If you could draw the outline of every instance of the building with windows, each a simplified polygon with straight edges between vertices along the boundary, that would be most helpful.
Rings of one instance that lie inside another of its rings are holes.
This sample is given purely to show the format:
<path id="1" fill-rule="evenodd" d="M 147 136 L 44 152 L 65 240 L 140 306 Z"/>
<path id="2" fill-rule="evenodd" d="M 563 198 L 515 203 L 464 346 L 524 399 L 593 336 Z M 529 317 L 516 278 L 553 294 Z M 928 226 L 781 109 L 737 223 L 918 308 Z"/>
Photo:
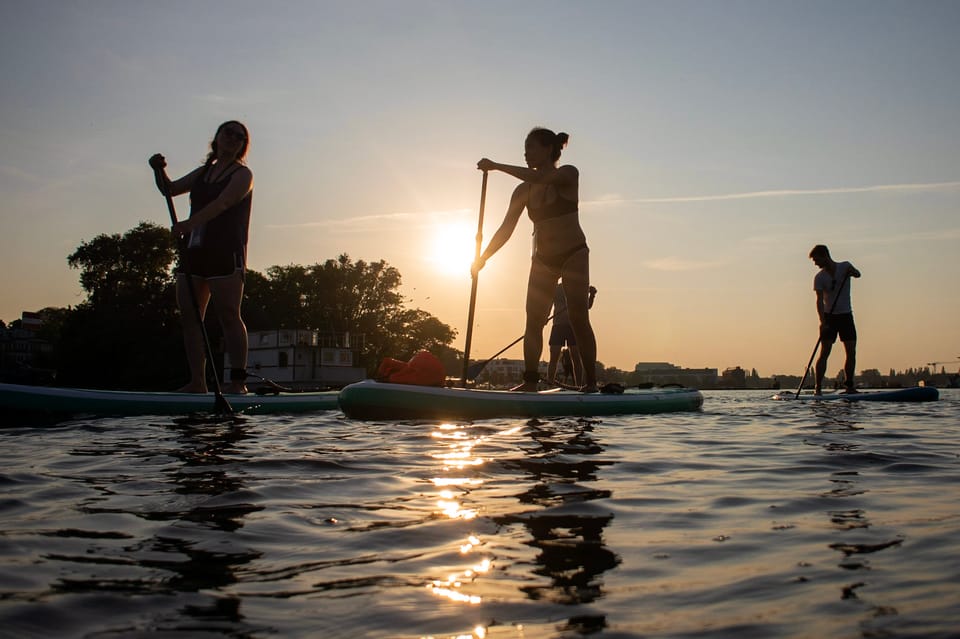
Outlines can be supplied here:
<path id="1" fill-rule="evenodd" d="M 38 333 L 43 323 L 42 313 L 23 311 L 19 322 L 14 322 L 12 326 L 0 328 L 0 379 L 11 382 L 24 383 L 49 383 L 54 377 L 52 368 L 53 344 L 39 337 Z"/>
<path id="2" fill-rule="evenodd" d="M 746 380 L 747 376 L 745 370 L 739 366 L 734 367 L 730 367 L 724 370 L 721 376 L 721 385 L 727 388 L 741 389 L 746 387 Z"/>
<path id="3" fill-rule="evenodd" d="M 251 331 L 248 337 L 248 357 L 247 370 L 252 374 L 248 384 L 254 388 L 258 382 L 257 375 L 275 383 L 294 388 L 305 388 L 323 386 L 338 387 L 364 379 L 366 375 L 365 369 L 356 365 L 359 359 L 358 354 L 363 345 L 363 336 L 353 336 L 349 333 L 331 334 L 308 329 L 277 329 L 268 331 Z M 225 355 L 224 379 L 229 379 L 230 362 L 229 355 Z"/>
<path id="4" fill-rule="evenodd" d="M 665 362 L 640 362 L 635 366 L 633 378 L 640 384 L 651 384 L 659 386 L 667 384 L 678 384 L 693 388 L 712 388 L 717 384 L 718 376 L 718 369 L 713 368 L 691 369 L 684 368 Z"/>

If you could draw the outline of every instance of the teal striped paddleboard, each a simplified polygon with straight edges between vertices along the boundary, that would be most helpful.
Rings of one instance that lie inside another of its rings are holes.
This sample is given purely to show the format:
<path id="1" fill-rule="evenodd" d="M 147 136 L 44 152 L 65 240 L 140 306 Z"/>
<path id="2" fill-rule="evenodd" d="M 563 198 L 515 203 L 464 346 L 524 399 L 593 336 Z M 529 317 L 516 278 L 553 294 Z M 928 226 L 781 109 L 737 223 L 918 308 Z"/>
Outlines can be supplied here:
<path id="1" fill-rule="evenodd" d="M 378 419 L 471 420 L 504 417 L 598 416 L 624 414 L 659 413 L 697 410 L 702 406 L 703 396 L 698 390 L 686 388 L 629 389 L 622 394 L 585 393 L 555 389 L 538 392 L 521 392 L 422 386 L 394 384 L 365 380 L 347 386 L 341 390 L 339 400 L 341 409 L 347 417 L 358 419 Z"/>
<path id="2" fill-rule="evenodd" d="M 811 392 L 803 392 L 798 397 L 795 391 L 783 392 L 774 395 L 772 399 L 790 401 L 846 401 L 850 402 L 861 401 L 906 402 L 914 402 L 937 401 L 939 397 L 939 392 L 935 387 L 918 386 L 906 388 L 869 391 L 862 391 L 855 393 L 841 393 L 837 392 L 815 395 Z"/>
<path id="3" fill-rule="evenodd" d="M 0 407 L 21 411 L 106 416 L 145 415 L 183 415 L 196 412 L 212 412 L 215 404 L 214 393 L 201 394 L 170 392 L 145 392 L 64 388 L 0 383 Z M 246 414 L 279 413 L 298 413 L 337 409 L 337 390 L 320 392 L 284 393 L 262 396 L 250 393 L 243 395 L 224 395 L 235 412 Z"/>

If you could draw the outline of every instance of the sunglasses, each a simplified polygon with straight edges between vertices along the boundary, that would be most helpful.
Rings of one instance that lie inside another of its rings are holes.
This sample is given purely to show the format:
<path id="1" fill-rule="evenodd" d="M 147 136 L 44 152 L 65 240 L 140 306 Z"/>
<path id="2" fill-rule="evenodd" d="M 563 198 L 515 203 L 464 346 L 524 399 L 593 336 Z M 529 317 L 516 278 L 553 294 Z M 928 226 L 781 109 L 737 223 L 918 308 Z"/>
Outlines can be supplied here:
<path id="1" fill-rule="evenodd" d="M 247 139 L 245 134 L 241 131 L 235 129 L 231 129 L 227 128 L 221 130 L 221 134 L 229 137 L 241 142 Z"/>

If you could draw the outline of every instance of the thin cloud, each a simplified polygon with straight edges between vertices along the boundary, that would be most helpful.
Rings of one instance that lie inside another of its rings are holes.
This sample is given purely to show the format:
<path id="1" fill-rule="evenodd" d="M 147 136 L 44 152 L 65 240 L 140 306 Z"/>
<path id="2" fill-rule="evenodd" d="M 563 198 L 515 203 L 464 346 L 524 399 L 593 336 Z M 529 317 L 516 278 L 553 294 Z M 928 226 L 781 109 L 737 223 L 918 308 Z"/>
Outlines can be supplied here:
<path id="1" fill-rule="evenodd" d="M 703 202 L 769 198 L 866 193 L 942 191 L 960 189 L 960 181 L 948 182 L 878 185 L 859 187 L 842 187 L 818 189 L 791 189 L 758 191 L 738 193 L 692 196 L 678 196 L 654 198 L 619 198 L 609 195 L 584 203 L 594 205 L 634 203 L 646 204 Z"/>
<path id="2" fill-rule="evenodd" d="M 452 216 L 470 213 L 468 209 L 420 212 L 392 213 L 360 216 L 345 218 L 318 220 L 288 224 L 268 224 L 265 228 L 278 229 L 303 228 L 320 228 L 348 233 L 367 232 L 374 230 L 382 231 L 386 228 L 397 228 L 401 226 L 407 230 L 412 226 L 427 227 L 439 220 L 449 221 Z"/>
<path id="3" fill-rule="evenodd" d="M 658 259 L 645 261 L 643 265 L 652 270 L 676 272 L 705 270 L 716 268 L 724 263 L 717 261 L 700 261 L 692 260 L 676 257 L 666 257 Z"/>

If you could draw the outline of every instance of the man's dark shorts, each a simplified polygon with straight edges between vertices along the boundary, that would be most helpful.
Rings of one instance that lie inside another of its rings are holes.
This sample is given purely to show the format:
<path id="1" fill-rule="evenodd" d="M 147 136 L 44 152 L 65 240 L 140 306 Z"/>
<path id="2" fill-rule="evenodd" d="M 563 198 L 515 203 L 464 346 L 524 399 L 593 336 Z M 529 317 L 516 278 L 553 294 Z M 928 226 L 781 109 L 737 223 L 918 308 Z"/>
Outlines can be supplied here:
<path id="1" fill-rule="evenodd" d="M 838 335 L 842 342 L 855 341 L 857 338 L 856 330 L 852 313 L 846 313 L 844 314 L 826 314 L 820 332 L 820 336 L 823 343 L 828 344 L 834 344 Z"/>
<path id="2" fill-rule="evenodd" d="M 549 339 L 549 346 L 555 346 L 560 347 L 567 346 L 571 347 L 576 346 L 576 340 L 571 325 L 567 324 L 553 324 Z"/>
<path id="3" fill-rule="evenodd" d="M 188 273 L 195 276 L 206 278 L 228 277 L 238 270 L 244 271 L 243 257 L 233 252 L 219 251 L 197 248 L 188 248 L 182 256 L 177 269 L 178 273 Z"/>

